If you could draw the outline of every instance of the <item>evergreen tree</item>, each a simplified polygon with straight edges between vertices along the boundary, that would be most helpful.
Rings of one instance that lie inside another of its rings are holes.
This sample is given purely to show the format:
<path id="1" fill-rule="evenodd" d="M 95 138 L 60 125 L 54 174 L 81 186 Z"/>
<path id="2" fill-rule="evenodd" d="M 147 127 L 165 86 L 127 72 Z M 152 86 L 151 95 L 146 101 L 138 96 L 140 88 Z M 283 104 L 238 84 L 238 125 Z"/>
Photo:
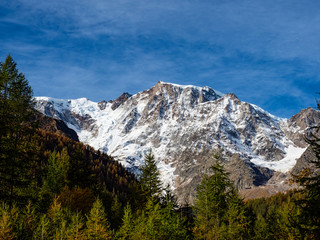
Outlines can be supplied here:
<path id="1" fill-rule="evenodd" d="M 63 187 L 67 182 L 67 173 L 69 164 L 68 160 L 69 158 L 67 154 L 65 149 L 61 154 L 54 151 L 50 156 L 48 161 L 47 168 L 47 173 L 46 178 L 44 184 L 44 188 L 48 193 L 55 194 L 59 194 Z"/>
<path id="2" fill-rule="evenodd" d="M 69 226 L 68 227 L 66 235 L 66 239 L 71 240 L 82 240 L 86 239 L 83 228 L 84 228 L 84 224 L 83 219 L 80 214 L 80 213 L 76 212 L 78 213 L 73 214 L 71 218 L 71 222 Z"/>
<path id="3" fill-rule="evenodd" d="M 1 207 L 0 205 L 0 239 L 17 239 L 16 222 L 18 218 L 18 212 L 14 205 L 14 207 L 10 209 L 8 205 L 3 203 Z"/>
<path id="4" fill-rule="evenodd" d="M 187 229 L 184 224 L 184 220 L 179 213 L 175 213 L 172 209 L 173 205 L 168 203 L 165 207 L 162 207 L 159 202 L 157 203 L 150 197 L 146 206 L 142 211 L 138 211 L 135 218 L 132 231 L 128 239 L 145 239 L 174 240 L 179 239 L 183 240 L 188 239 Z M 128 226 L 128 222 L 126 225 Z"/>
<path id="5" fill-rule="evenodd" d="M 242 201 L 238 196 L 234 188 L 233 184 L 228 178 L 228 173 L 226 173 L 219 159 L 216 159 L 216 161 L 211 168 L 212 172 L 212 175 L 204 174 L 203 179 L 197 189 L 197 197 L 195 200 L 194 209 L 196 215 L 194 233 L 196 238 L 201 239 L 217 239 L 224 238 L 226 235 L 231 237 L 231 235 L 244 238 L 244 236 L 247 232 L 248 221 Z M 238 229 L 233 229 L 232 235 L 229 231 L 232 227 L 236 227 Z"/>
<path id="6" fill-rule="evenodd" d="M 95 201 L 88 217 L 86 227 L 87 225 L 87 235 L 88 239 L 100 239 L 102 240 L 107 239 L 111 239 L 112 237 L 112 232 L 110 229 L 109 223 L 107 222 L 107 218 L 105 212 L 102 202 L 98 197 L 96 201 Z"/>
<path id="7" fill-rule="evenodd" d="M 131 208 L 129 204 L 128 203 L 124 209 L 124 212 L 122 220 L 122 224 L 119 230 L 116 235 L 116 239 L 126 240 L 128 239 L 132 239 L 132 237 L 134 233 L 134 221 L 132 212 Z"/>
<path id="8" fill-rule="evenodd" d="M 68 172 L 68 183 L 70 186 L 72 188 L 76 186 L 83 188 L 89 187 L 92 188 L 96 182 L 91 170 L 91 165 L 90 159 L 86 159 L 80 149 L 76 149 L 76 150 L 70 153 L 69 167 Z"/>
<path id="9" fill-rule="evenodd" d="M 227 174 L 224 170 L 220 162 L 216 160 L 216 163 L 212 167 L 213 175 L 204 174 L 203 178 L 200 184 L 197 188 L 197 197 L 195 201 L 194 209 L 196 214 L 195 225 L 195 233 L 199 238 L 210 239 L 212 236 L 212 231 L 214 231 L 220 227 L 222 218 L 227 208 L 227 197 L 232 187 L 228 179 Z"/>
<path id="10" fill-rule="evenodd" d="M 161 234 L 160 234 L 162 239 L 179 239 L 184 240 L 189 239 L 188 228 L 187 230 L 187 225 L 185 224 L 187 220 L 184 216 L 181 215 L 179 211 L 175 212 L 174 209 L 177 206 L 175 201 L 171 198 L 167 198 L 166 204 L 161 208 L 161 219 L 160 230 Z M 170 193 L 168 197 L 171 197 Z"/>
<path id="11" fill-rule="evenodd" d="M 233 193 L 231 193 L 230 198 L 227 203 L 227 209 L 223 220 L 224 220 L 220 229 L 222 238 L 231 239 L 250 239 L 252 232 L 252 222 L 251 217 L 248 210 L 243 201 L 238 195 L 235 188 Z"/>
<path id="12" fill-rule="evenodd" d="M 111 226 L 113 229 L 117 229 L 119 228 L 121 223 L 121 219 L 122 215 L 123 215 L 121 202 L 119 200 L 117 195 L 114 195 L 111 207 L 111 211 L 110 222 Z"/>
<path id="13" fill-rule="evenodd" d="M 145 155 L 144 159 L 144 163 L 141 168 L 140 182 L 142 190 L 146 193 L 147 196 L 159 196 L 161 193 L 162 188 L 161 186 L 160 173 L 157 167 L 155 158 L 151 150 Z"/>
<path id="14" fill-rule="evenodd" d="M 19 218 L 20 224 L 19 222 L 20 228 L 18 239 L 32 239 L 33 233 L 35 230 L 37 226 L 38 222 L 36 211 L 36 210 L 30 201 L 27 206 L 21 211 L 20 209 L 20 212 L 22 212 L 22 217 Z"/>
<path id="15" fill-rule="evenodd" d="M 33 135 L 26 123 L 28 123 L 33 113 L 32 91 L 25 77 L 22 73 L 19 73 L 15 63 L 10 55 L 6 59 L 4 63 L 0 63 L 0 198 L 8 201 L 11 206 L 13 201 L 23 201 L 26 197 L 27 191 L 22 190 L 27 188 L 30 177 L 30 164 L 31 162 L 28 158 L 28 149 L 30 149 L 28 138 Z"/>
<path id="16" fill-rule="evenodd" d="M 44 240 L 49 239 L 50 229 L 50 221 L 45 213 L 40 218 L 38 225 L 36 229 L 33 233 L 33 239 L 37 239 Z"/>
<path id="17" fill-rule="evenodd" d="M 167 184 L 165 188 L 163 190 L 164 193 L 162 197 L 161 195 L 160 203 L 161 201 L 162 206 L 166 206 L 169 205 L 173 207 L 171 208 L 178 208 L 179 206 L 175 195 L 173 193 L 170 184 Z"/>
<path id="18" fill-rule="evenodd" d="M 67 214 L 66 215 L 65 209 L 63 209 L 57 198 L 55 198 L 48 211 L 48 216 L 50 220 L 50 224 L 49 227 L 50 231 L 50 235 L 55 237 L 57 239 L 64 239 L 66 235 Z"/>

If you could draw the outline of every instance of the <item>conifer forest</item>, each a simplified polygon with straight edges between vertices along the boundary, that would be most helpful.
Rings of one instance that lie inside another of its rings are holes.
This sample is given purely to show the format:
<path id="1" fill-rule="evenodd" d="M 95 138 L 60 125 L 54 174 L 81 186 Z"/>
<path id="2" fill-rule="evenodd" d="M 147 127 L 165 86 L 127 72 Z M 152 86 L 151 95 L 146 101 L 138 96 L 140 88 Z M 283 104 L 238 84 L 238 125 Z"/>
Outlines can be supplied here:
<path id="1" fill-rule="evenodd" d="M 295 189 L 265 198 L 245 200 L 240 196 L 223 165 L 221 154 L 217 152 L 209 174 L 203 173 L 201 177 L 201 183 L 197 186 L 196 197 L 193 202 L 178 202 L 170 186 L 163 186 L 152 149 L 144 156 L 144 162 L 139 178 L 130 172 L 110 156 L 65 135 L 45 129 L 39 112 L 34 110 L 33 92 L 24 74 L 19 72 L 16 63 L 10 55 L 0 64 L 0 239 L 154 239 L 158 240 L 181 239 L 320 239 L 320 141 L 319 136 L 320 126 L 313 128 L 305 138 L 315 154 L 314 169 L 306 169 L 291 178 L 299 187 Z"/>

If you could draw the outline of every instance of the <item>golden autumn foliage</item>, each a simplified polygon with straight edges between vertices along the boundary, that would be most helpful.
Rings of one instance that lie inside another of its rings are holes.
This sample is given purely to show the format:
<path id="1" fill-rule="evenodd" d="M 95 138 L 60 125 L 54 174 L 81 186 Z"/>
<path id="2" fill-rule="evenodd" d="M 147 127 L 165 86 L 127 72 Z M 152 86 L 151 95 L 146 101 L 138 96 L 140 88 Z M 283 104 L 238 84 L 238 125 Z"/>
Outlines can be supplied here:
<path id="1" fill-rule="evenodd" d="M 68 208 L 69 209 L 73 212 L 82 212 L 83 214 L 87 214 L 90 210 L 95 200 L 95 198 L 93 192 L 88 188 L 83 188 L 77 187 L 70 190 L 68 186 L 65 186 L 57 198 L 57 200 L 64 208 Z"/>

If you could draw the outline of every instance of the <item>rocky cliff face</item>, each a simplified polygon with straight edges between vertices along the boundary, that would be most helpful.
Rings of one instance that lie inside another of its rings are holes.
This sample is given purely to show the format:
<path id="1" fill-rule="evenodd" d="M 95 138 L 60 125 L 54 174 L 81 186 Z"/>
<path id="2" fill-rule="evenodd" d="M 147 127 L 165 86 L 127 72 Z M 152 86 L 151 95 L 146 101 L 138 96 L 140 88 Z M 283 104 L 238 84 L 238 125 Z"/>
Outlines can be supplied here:
<path id="1" fill-rule="evenodd" d="M 132 96 L 126 93 L 114 101 L 95 103 L 87 99 L 61 100 L 44 97 L 36 98 L 36 109 L 49 116 L 62 120 L 71 128 L 76 131 L 81 141 L 107 153 L 138 174 L 145 153 L 151 148 L 158 161 L 158 165 L 162 174 L 163 181 L 172 185 L 181 201 L 186 200 L 190 201 L 195 193 L 196 185 L 200 182 L 202 173 L 207 172 L 213 161 L 213 154 L 218 151 L 222 153 L 226 166 L 239 189 L 245 189 L 267 184 L 270 179 L 275 179 L 279 172 L 285 174 L 293 168 L 307 146 L 303 141 L 304 130 L 315 124 L 319 124 L 319 112 L 311 109 L 307 109 L 288 120 L 275 117 L 255 105 L 240 101 L 233 93 L 224 95 L 208 87 L 183 86 L 160 82 L 155 86 L 148 90 L 136 94 Z"/>
<path id="2" fill-rule="evenodd" d="M 288 125 L 288 127 L 287 131 L 285 131 L 289 138 L 298 146 L 302 147 L 306 147 L 309 145 L 304 141 L 305 135 L 305 130 L 313 126 L 319 126 L 320 124 L 320 112 L 315 110 L 311 108 L 306 108 L 308 109 L 304 109 L 300 112 L 292 117 L 287 121 Z"/>
<path id="3" fill-rule="evenodd" d="M 35 122 L 40 129 L 60 135 L 67 137 L 75 141 L 79 141 L 79 139 L 77 133 L 73 130 L 68 127 L 63 121 L 58 119 L 54 119 L 43 114 L 39 112 L 35 112 L 34 119 L 32 119 L 32 122 Z"/>

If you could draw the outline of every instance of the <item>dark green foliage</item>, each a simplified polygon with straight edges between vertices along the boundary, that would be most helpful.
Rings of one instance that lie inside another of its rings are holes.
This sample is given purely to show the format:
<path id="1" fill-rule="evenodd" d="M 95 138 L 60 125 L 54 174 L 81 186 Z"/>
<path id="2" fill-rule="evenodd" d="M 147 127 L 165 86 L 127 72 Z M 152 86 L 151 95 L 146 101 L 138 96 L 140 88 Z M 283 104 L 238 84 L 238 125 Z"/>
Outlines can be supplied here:
<path id="1" fill-rule="evenodd" d="M 301 232 L 296 224 L 296 222 L 300 213 L 299 210 L 295 204 L 295 201 L 301 197 L 301 193 L 295 191 L 291 191 L 285 194 L 282 192 L 268 198 L 263 198 L 251 200 L 245 203 L 251 209 L 254 216 L 255 216 L 254 227 L 254 232 L 253 239 L 304 239 Z"/>
<path id="2" fill-rule="evenodd" d="M 169 204 L 164 207 L 161 206 L 160 203 L 155 203 L 151 197 L 147 203 L 145 208 L 143 210 L 139 210 L 133 215 L 129 206 L 126 207 L 122 225 L 117 235 L 118 239 L 161 239 L 165 240 L 174 239 L 187 239 L 189 238 L 187 230 L 184 224 L 185 220 L 179 213 L 175 213 L 172 208 L 172 205 Z"/>
<path id="3" fill-rule="evenodd" d="M 211 168 L 212 174 L 205 174 L 197 192 L 197 197 L 193 210 L 188 204 L 184 207 L 180 207 L 168 185 L 164 190 L 160 180 L 155 158 L 151 151 L 145 157 L 145 162 L 141 169 L 140 182 L 120 164 L 107 155 L 66 137 L 34 128 L 30 121 L 33 117 L 32 102 L 32 91 L 23 75 L 19 73 L 12 59 L 9 55 L 5 62 L 0 64 L 0 239 L 174 239 L 319 239 L 320 189 L 319 171 L 311 172 L 308 168 L 297 177 L 298 182 L 303 186 L 302 190 L 276 195 L 269 198 L 253 200 L 245 202 L 239 197 L 219 159 Z M 317 156 L 315 163 L 318 171 L 320 166 L 320 150 L 319 127 L 315 127 L 307 139 Z"/>
<path id="4" fill-rule="evenodd" d="M 22 73 L 19 73 L 15 63 L 9 54 L 4 63 L 0 63 L 0 124 L 0 132 L 1 136 L 5 136 L 16 133 L 17 130 L 21 127 L 21 123 L 29 121 L 31 118 L 33 102 L 32 101 L 32 90 L 27 81 Z"/>
<path id="5" fill-rule="evenodd" d="M 68 178 L 68 184 L 71 188 L 75 187 L 79 187 L 83 188 L 87 187 L 92 186 L 95 184 L 95 178 L 91 169 L 91 160 L 84 157 L 82 152 L 80 148 L 70 152 L 70 159 L 68 173 L 67 172 Z"/>
<path id="6" fill-rule="evenodd" d="M 134 219 L 131 208 L 130 203 L 129 205 L 128 203 L 124 209 L 124 213 L 122 219 L 122 223 L 120 229 L 117 231 L 116 235 L 116 239 L 123 239 L 123 240 L 127 239 L 131 239 L 134 234 Z"/>
<path id="7" fill-rule="evenodd" d="M 119 228 L 121 224 L 123 213 L 122 205 L 117 196 L 118 195 L 114 195 L 111 207 L 110 216 L 110 223 L 112 228 L 115 229 Z"/>
<path id="8" fill-rule="evenodd" d="M 45 191 L 54 194 L 59 194 L 62 189 L 67 182 L 67 175 L 69 167 L 69 158 L 66 147 L 65 147 L 61 153 L 54 152 L 50 155 L 47 166 L 47 172 L 43 187 Z"/>
<path id="9" fill-rule="evenodd" d="M 92 208 L 87 218 L 86 227 L 87 227 L 86 234 L 87 238 L 90 239 L 102 239 L 100 240 L 107 239 L 111 239 L 113 234 L 111 230 L 110 231 L 110 226 L 107 220 L 107 217 L 102 203 L 100 199 L 98 197 L 97 199 L 94 203 Z"/>
<path id="10" fill-rule="evenodd" d="M 156 164 L 155 158 L 151 150 L 145 155 L 144 159 L 144 163 L 141 167 L 141 173 L 139 181 L 140 181 L 141 186 L 142 190 L 146 193 L 147 196 L 160 196 L 162 188 L 162 185 L 160 179 L 160 174 Z"/>
<path id="11" fill-rule="evenodd" d="M 11 206 L 13 201 L 23 204 L 31 197 L 27 189 L 30 183 L 32 162 L 29 158 L 30 153 L 33 133 L 32 129 L 28 125 L 33 113 L 32 90 L 23 74 L 19 73 L 15 63 L 9 54 L 4 63 L 0 63 L 0 199 L 8 201 Z"/>
<path id="12" fill-rule="evenodd" d="M 196 239 L 223 239 L 227 237 L 230 238 L 237 238 L 244 239 L 250 237 L 250 226 L 251 222 L 247 212 L 247 210 L 242 201 L 239 197 L 234 187 L 232 182 L 228 179 L 228 175 L 225 171 L 218 157 L 211 168 L 213 174 L 211 175 L 204 174 L 203 179 L 197 189 L 197 197 L 195 200 L 194 208 L 196 217 L 195 220 L 195 226 L 194 231 Z"/>

